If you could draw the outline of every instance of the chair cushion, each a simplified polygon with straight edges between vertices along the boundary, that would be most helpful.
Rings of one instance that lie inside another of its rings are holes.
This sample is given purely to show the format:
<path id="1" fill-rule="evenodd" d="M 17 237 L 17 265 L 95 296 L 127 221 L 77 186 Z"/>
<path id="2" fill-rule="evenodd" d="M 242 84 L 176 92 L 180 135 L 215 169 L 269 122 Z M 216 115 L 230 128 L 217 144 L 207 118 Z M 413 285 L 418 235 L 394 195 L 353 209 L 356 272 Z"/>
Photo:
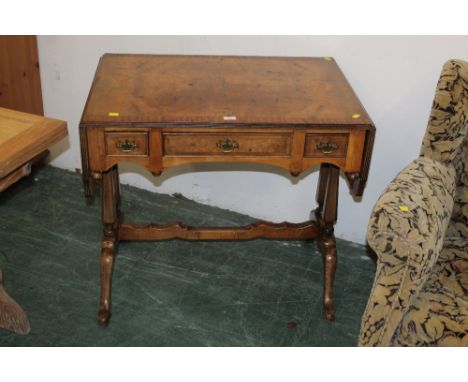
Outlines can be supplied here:
<path id="1" fill-rule="evenodd" d="M 404 317 L 399 328 L 395 334 L 394 344 L 404 346 L 468 346 L 468 239 L 457 237 L 445 239 L 443 249 L 426 284 Z"/>

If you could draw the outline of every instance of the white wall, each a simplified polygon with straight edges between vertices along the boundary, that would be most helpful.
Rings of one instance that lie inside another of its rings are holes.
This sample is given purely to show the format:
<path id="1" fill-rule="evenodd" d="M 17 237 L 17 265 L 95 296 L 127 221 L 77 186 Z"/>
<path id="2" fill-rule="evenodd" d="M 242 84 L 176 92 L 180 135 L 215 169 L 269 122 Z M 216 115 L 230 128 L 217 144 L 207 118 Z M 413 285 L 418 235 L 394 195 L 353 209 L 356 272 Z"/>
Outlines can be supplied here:
<path id="1" fill-rule="evenodd" d="M 69 121 L 69 146 L 64 144 L 53 151 L 54 159 L 52 165 L 72 170 L 80 167 L 78 124 L 99 57 L 105 52 L 184 54 L 276 55 L 281 56 L 334 56 L 377 127 L 377 133 L 368 184 L 362 200 L 354 202 L 342 178 L 340 184 L 339 215 L 336 231 L 337 237 L 363 243 L 370 211 L 378 196 L 399 170 L 417 156 L 429 113 L 436 83 L 443 63 L 450 58 L 468 59 L 468 37 L 441 37 L 305 36 L 242 36 L 228 37 L 216 36 L 128 37 L 111 36 L 105 37 L 66 37 L 40 36 L 38 40 L 45 115 Z M 126 165 L 121 168 L 123 182 L 161 193 L 181 192 L 187 197 L 204 203 L 229 209 L 267 220 L 297 222 L 307 220 L 310 210 L 316 206 L 314 200 L 318 172 L 310 172 L 296 179 L 283 170 L 256 167 L 252 172 L 247 165 L 232 165 L 229 172 L 224 165 L 197 165 L 170 169 L 157 178 L 137 166 Z"/>

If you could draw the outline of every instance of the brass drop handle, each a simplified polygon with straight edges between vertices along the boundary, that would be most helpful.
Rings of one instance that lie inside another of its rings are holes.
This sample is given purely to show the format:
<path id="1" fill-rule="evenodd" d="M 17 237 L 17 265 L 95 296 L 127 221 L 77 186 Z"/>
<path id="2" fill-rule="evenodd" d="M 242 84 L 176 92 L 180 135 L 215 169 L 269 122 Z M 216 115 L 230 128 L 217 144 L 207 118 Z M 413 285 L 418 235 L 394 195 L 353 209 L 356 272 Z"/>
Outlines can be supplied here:
<path id="1" fill-rule="evenodd" d="M 238 141 L 227 139 L 223 140 L 219 140 L 215 145 L 226 153 L 231 152 L 235 149 L 238 149 L 239 147 Z"/>
<path id="2" fill-rule="evenodd" d="M 334 152 L 338 148 L 338 144 L 330 142 L 320 142 L 316 144 L 317 149 L 321 151 L 321 153 L 326 154 L 330 154 Z"/>
<path id="3" fill-rule="evenodd" d="M 130 152 L 134 149 L 137 148 L 137 143 L 134 141 L 132 142 L 127 139 L 126 138 L 124 142 L 122 142 L 119 140 L 117 140 L 116 145 L 117 148 L 123 152 Z"/>

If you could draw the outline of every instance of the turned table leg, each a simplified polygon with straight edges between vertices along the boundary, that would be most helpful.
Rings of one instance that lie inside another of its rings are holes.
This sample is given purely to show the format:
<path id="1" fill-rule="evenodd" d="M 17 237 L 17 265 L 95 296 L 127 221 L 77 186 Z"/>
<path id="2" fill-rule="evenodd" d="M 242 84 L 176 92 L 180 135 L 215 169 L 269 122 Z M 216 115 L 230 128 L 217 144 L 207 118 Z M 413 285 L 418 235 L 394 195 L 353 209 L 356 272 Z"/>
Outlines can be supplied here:
<path id="1" fill-rule="evenodd" d="M 98 325 L 107 325 L 110 319 L 111 307 L 111 294 L 112 276 L 116 254 L 118 249 L 119 235 L 119 201 L 120 203 L 118 167 L 114 165 L 110 170 L 102 174 L 102 211 L 103 233 L 103 238 L 101 246 L 100 267 L 101 286 L 100 305 L 98 316 Z"/>
<path id="2" fill-rule="evenodd" d="M 339 168 L 329 164 L 322 164 L 320 169 L 319 182 L 317 190 L 317 198 L 318 207 L 315 211 L 316 218 L 320 226 L 320 231 L 318 241 L 318 246 L 322 253 L 324 269 L 324 279 L 323 298 L 324 314 L 326 319 L 332 321 L 335 319 L 334 299 L 334 281 L 337 262 L 336 241 L 334 234 L 334 225 L 337 219 L 338 194 L 339 176 Z"/>

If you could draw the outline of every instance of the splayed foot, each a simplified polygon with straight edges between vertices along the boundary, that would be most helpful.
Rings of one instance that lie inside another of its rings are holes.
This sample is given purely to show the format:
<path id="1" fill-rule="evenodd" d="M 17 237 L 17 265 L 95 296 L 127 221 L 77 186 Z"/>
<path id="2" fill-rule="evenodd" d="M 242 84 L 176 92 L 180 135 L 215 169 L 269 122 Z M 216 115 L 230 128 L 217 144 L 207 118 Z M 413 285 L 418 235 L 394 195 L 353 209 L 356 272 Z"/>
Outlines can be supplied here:
<path id="1" fill-rule="evenodd" d="M 18 334 L 25 335 L 30 332 L 30 325 L 27 317 L 25 313 L 21 307 L 11 298 L 5 290 L 3 286 L 3 275 L 0 269 L 0 327 L 14 332 Z"/>

